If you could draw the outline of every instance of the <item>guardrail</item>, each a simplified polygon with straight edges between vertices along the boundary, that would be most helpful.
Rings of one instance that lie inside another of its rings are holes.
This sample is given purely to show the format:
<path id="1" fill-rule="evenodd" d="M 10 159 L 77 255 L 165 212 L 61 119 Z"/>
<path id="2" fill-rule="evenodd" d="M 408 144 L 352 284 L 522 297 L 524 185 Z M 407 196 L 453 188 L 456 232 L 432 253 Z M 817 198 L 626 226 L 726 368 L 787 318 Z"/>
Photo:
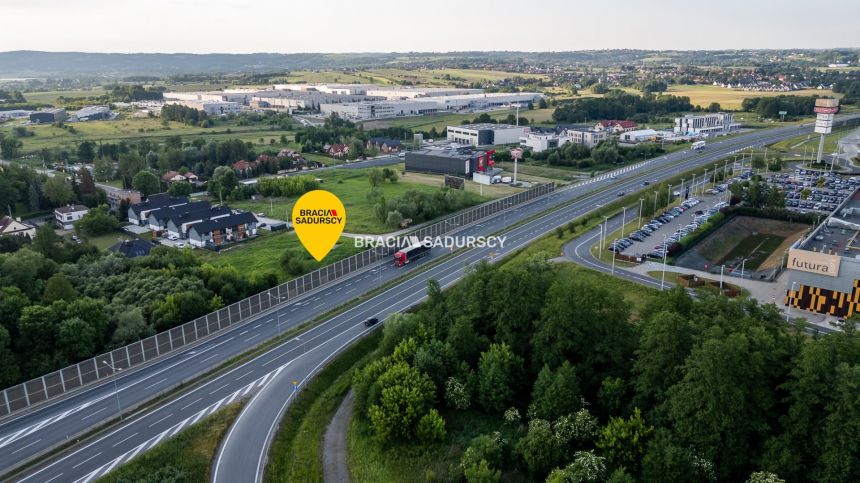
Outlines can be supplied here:
<path id="1" fill-rule="evenodd" d="M 5 389 L 0 394 L 0 417 L 4 417 L 58 397 L 87 385 L 109 378 L 114 372 L 131 369 L 156 360 L 188 345 L 206 338 L 284 302 L 294 299 L 310 291 L 337 280 L 387 257 L 395 251 L 393 247 L 375 247 L 338 261 L 232 304 L 219 310 L 150 337 L 102 354 L 45 375 Z M 405 235 L 422 238 L 439 236 L 513 206 L 524 203 L 553 192 L 556 187 L 552 184 L 544 184 L 516 194 L 464 210 L 443 220 L 423 227 Z"/>

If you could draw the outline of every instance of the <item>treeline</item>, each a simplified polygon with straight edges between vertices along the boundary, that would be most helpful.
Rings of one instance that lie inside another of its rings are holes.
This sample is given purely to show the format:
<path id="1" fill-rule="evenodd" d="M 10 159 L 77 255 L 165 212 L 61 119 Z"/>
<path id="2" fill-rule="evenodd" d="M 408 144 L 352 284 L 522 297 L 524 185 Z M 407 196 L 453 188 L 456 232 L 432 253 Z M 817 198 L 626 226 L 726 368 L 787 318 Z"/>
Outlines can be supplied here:
<path id="1" fill-rule="evenodd" d="M 619 90 L 611 90 L 603 98 L 586 98 L 576 99 L 569 103 L 557 107 L 552 116 L 553 120 L 558 123 L 573 123 L 592 122 L 603 119 L 629 119 L 639 122 L 645 122 L 652 118 L 674 113 L 697 110 L 698 106 L 691 105 L 689 97 L 669 95 L 656 96 L 652 94 L 641 95 L 629 94 Z"/>
<path id="2" fill-rule="evenodd" d="M 121 102 L 127 102 L 153 100 L 163 100 L 163 93 L 166 89 L 160 86 L 144 87 L 141 85 L 122 85 L 116 84 L 112 86 L 108 86 L 109 96 L 112 101 Z"/>
<path id="3" fill-rule="evenodd" d="M 0 89 L 0 104 L 4 104 L 3 108 L 6 109 L 5 104 L 9 103 L 22 104 L 27 102 L 26 98 L 25 98 L 21 92 L 16 90 L 12 91 Z"/>
<path id="4" fill-rule="evenodd" d="M 430 282 L 428 299 L 416 313 L 387 319 L 377 358 L 353 375 L 354 409 L 362 437 L 368 432 L 391 459 L 433 449 L 434 454 L 454 453 L 460 460 L 435 477 L 445 481 L 491 482 L 506 481 L 590 482 L 741 481 L 858 481 L 860 477 L 860 443 L 849 435 L 860 419 L 856 403 L 860 390 L 860 335 L 849 321 L 841 331 L 819 338 L 807 337 L 774 306 L 702 292 L 694 300 L 681 287 L 665 292 L 649 292 L 635 318 L 618 287 L 583 279 L 557 265 L 533 259 L 519 266 L 478 266 L 454 289 L 442 293 L 437 282 Z M 465 443 L 461 438 L 472 417 L 481 434 Z"/>
<path id="5" fill-rule="evenodd" d="M 383 137 L 398 140 L 411 140 L 413 133 L 409 128 L 393 127 L 364 131 L 362 126 L 341 118 L 335 114 L 325 119 L 322 127 L 312 126 L 302 127 L 296 131 L 295 141 L 301 145 L 302 152 L 322 152 L 325 146 L 340 143 L 349 145 L 349 159 L 355 159 L 361 156 L 375 154 L 375 152 L 366 148 L 367 140 L 373 137 Z"/>
<path id="6" fill-rule="evenodd" d="M 49 223 L 39 228 L 33 243 L 13 253 L 0 254 L 0 385 L 7 386 L 43 374 L 178 325 L 275 285 L 278 279 L 274 271 L 257 273 L 249 277 L 232 268 L 204 264 L 192 253 L 161 246 L 153 248 L 149 256 L 130 259 L 123 256 L 99 251 L 91 245 L 67 242 L 57 236 Z"/>
<path id="7" fill-rule="evenodd" d="M 373 187 L 368 194 L 368 200 L 374 205 L 374 214 L 378 220 L 393 228 L 399 227 L 401 221 L 405 219 L 411 219 L 413 224 L 431 220 L 444 215 L 473 205 L 481 201 L 480 197 L 476 194 L 460 190 L 445 188 L 429 193 L 412 190 L 408 191 L 398 198 L 391 200 L 386 199 L 379 189 Z"/>
<path id="8" fill-rule="evenodd" d="M 207 128 L 213 126 L 214 122 L 210 119 L 206 113 L 195 108 L 177 104 L 167 104 L 162 107 L 161 116 L 162 120 L 181 122 L 185 124 Z"/>
<path id="9" fill-rule="evenodd" d="M 584 169 L 600 165 L 626 164 L 639 160 L 652 158 L 666 152 L 659 144 L 649 143 L 644 143 L 631 147 L 618 146 L 617 143 L 604 142 L 593 148 L 574 143 L 568 143 L 558 148 L 546 150 L 541 152 L 533 153 L 527 149 L 525 159 L 531 159 L 555 166 L 570 166 Z"/>
<path id="10" fill-rule="evenodd" d="M 742 111 L 754 112 L 762 117 L 773 118 L 779 117 L 781 111 L 786 111 L 788 116 L 793 117 L 813 114 L 817 96 L 812 97 L 783 95 L 772 97 L 759 97 L 745 98 L 742 102 Z"/>
<path id="11" fill-rule="evenodd" d="M 259 179 L 257 185 L 257 191 L 262 195 L 267 197 L 276 196 L 284 197 L 297 196 L 319 188 L 320 184 L 313 176 L 304 175 L 300 176 L 280 177 L 264 177 Z"/>
<path id="12" fill-rule="evenodd" d="M 15 165 L 2 165 L 0 169 L 0 206 L 12 208 L 15 213 L 34 213 L 71 203 L 80 203 L 90 207 L 106 203 L 106 196 L 103 191 L 97 189 L 92 175 L 86 170 L 82 170 L 78 173 L 70 173 L 71 180 L 61 175 L 50 177 L 38 173 L 31 168 Z"/>

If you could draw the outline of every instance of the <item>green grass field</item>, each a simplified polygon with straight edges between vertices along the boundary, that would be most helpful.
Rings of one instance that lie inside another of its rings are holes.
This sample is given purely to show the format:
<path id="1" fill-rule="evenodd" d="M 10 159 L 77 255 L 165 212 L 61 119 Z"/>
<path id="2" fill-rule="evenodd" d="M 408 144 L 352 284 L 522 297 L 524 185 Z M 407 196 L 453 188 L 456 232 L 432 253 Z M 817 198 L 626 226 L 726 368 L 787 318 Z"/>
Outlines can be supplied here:
<path id="1" fill-rule="evenodd" d="M 366 195 L 372 190 L 368 180 L 368 169 L 345 169 L 320 172 L 316 176 L 324 181 L 320 188 L 331 192 L 340 198 L 346 210 L 346 233 L 373 234 L 389 232 L 393 230 L 377 219 L 373 211 L 373 207 Z M 232 206 L 257 213 L 261 212 L 274 218 L 285 220 L 289 220 L 293 205 L 298 197 L 279 198 L 267 198 L 259 201 L 249 200 L 230 203 Z M 393 200 L 412 190 L 430 193 L 438 191 L 439 187 L 426 184 L 408 182 L 408 176 L 395 183 L 386 182 L 378 187 L 387 200 Z"/>
<path id="2" fill-rule="evenodd" d="M 96 481 L 100 483 L 119 483 L 169 481 L 188 483 L 204 483 L 210 481 L 212 459 L 221 440 L 232 422 L 237 416 L 241 407 L 240 403 L 234 403 L 182 431 L 175 436 L 162 442 L 153 449 L 137 457 Z"/>
<path id="3" fill-rule="evenodd" d="M 256 273 L 273 272 L 278 275 L 279 280 L 283 281 L 293 277 L 284 271 L 280 264 L 280 258 L 284 251 L 288 251 L 305 260 L 307 272 L 365 250 L 356 246 L 351 238 L 342 237 L 328 255 L 320 263 L 311 258 L 299 241 L 295 233 L 291 231 L 269 232 L 261 229 L 259 238 L 238 244 L 234 248 L 221 252 L 215 252 L 201 249 L 193 251 L 203 260 L 214 265 L 235 267 L 242 273 Z"/>
<path id="4" fill-rule="evenodd" d="M 670 94 L 689 97 L 692 104 L 706 107 L 713 102 L 718 102 L 723 109 L 740 110 L 742 101 L 746 98 L 759 97 L 774 97 L 780 95 L 809 96 L 817 95 L 822 96 L 830 96 L 834 95 L 832 91 L 811 89 L 802 90 L 785 93 L 777 92 L 760 92 L 731 89 L 709 85 L 671 85 L 666 93 Z"/>
<path id="5" fill-rule="evenodd" d="M 25 126 L 35 135 L 21 138 L 23 153 L 34 153 L 44 148 L 59 148 L 74 149 L 78 143 L 87 140 L 95 142 L 117 142 L 124 140 L 131 142 L 142 138 L 157 143 L 170 136 L 181 136 L 185 142 L 201 139 L 205 141 L 235 139 L 252 142 L 256 145 L 281 147 L 280 136 L 285 135 L 292 140 L 293 131 L 273 130 L 268 126 L 239 126 L 234 122 L 224 124 L 209 128 L 202 128 L 169 121 L 167 128 L 163 125 L 160 118 L 128 118 L 122 117 L 116 120 L 72 123 L 65 124 L 74 128 L 74 134 L 68 129 L 46 125 Z M 14 126 L 13 122 L 0 126 L 0 132 L 9 134 Z"/>
<path id="6" fill-rule="evenodd" d="M 55 105 L 59 105 L 58 97 L 73 98 L 77 98 L 98 97 L 107 94 L 107 91 L 101 88 L 92 88 L 94 89 L 78 90 L 44 91 L 34 92 L 27 92 L 23 93 L 24 97 L 28 102 L 35 103 L 43 103 Z"/>
<path id="7" fill-rule="evenodd" d="M 811 154 L 817 152 L 820 139 L 820 134 L 805 134 L 789 138 L 771 145 L 769 147 L 785 152 L 803 152 L 806 148 Z M 825 136 L 824 153 L 828 154 L 836 151 L 838 146 L 839 139 L 849 134 L 853 130 L 857 127 L 842 127 L 836 128 L 829 134 Z"/>
<path id="8" fill-rule="evenodd" d="M 746 258 L 745 269 L 751 271 L 755 270 L 782 244 L 786 237 L 769 234 L 755 233 L 744 239 L 719 261 L 715 263 L 715 266 L 732 260 Z"/>

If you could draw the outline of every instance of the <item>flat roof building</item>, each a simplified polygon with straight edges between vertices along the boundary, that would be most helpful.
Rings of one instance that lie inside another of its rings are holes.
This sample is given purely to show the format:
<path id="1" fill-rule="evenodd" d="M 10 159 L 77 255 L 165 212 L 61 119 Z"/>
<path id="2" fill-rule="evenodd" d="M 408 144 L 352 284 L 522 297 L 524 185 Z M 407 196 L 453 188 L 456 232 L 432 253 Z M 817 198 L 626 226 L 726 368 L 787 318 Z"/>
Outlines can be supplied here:
<path id="1" fill-rule="evenodd" d="M 87 106 L 75 112 L 70 119 L 77 121 L 87 121 L 111 119 L 113 116 L 108 106 Z"/>
<path id="2" fill-rule="evenodd" d="M 510 144 L 519 144 L 520 138 L 524 136 L 528 128 L 524 126 L 518 126 L 506 124 L 481 123 L 479 124 L 471 124 L 447 127 L 447 140 L 461 144 L 476 146 L 484 146 Z"/>
<path id="3" fill-rule="evenodd" d="M 856 190 L 835 211 L 831 216 L 814 231 L 794 244 L 789 250 L 786 266 L 789 275 L 784 303 L 792 307 L 837 317 L 849 317 L 860 312 L 860 228 L 860 191 Z"/>
<path id="4" fill-rule="evenodd" d="M 180 105 L 196 109 L 205 113 L 210 116 L 222 116 L 230 114 L 239 114 L 242 110 L 242 105 L 236 102 L 216 101 L 200 101 L 170 100 L 165 103 Z"/>
<path id="5" fill-rule="evenodd" d="M 485 151 L 474 151 L 470 149 L 456 149 L 450 148 L 434 148 L 407 152 L 405 158 L 405 165 L 406 171 L 445 174 L 469 177 L 476 172 L 483 172 L 493 167 Z"/>
<path id="6" fill-rule="evenodd" d="M 52 108 L 48 109 L 45 109 L 30 113 L 30 122 L 35 123 L 52 123 L 64 121 L 68 117 L 65 109 L 61 108 Z"/>
<path id="7" fill-rule="evenodd" d="M 693 135 L 715 135 L 726 134 L 740 128 L 740 124 L 734 122 L 733 113 L 721 113 L 693 114 L 688 114 L 681 117 L 675 118 L 674 133 L 678 134 Z"/>
<path id="8" fill-rule="evenodd" d="M 320 105 L 320 111 L 327 116 L 335 113 L 344 118 L 359 120 L 430 114 L 442 112 L 456 112 L 464 110 L 481 110 L 492 109 L 538 101 L 543 95 L 536 93 L 478 93 L 476 94 L 465 94 L 419 97 L 395 100 L 370 101 L 348 104 L 332 104 L 324 103 Z"/>

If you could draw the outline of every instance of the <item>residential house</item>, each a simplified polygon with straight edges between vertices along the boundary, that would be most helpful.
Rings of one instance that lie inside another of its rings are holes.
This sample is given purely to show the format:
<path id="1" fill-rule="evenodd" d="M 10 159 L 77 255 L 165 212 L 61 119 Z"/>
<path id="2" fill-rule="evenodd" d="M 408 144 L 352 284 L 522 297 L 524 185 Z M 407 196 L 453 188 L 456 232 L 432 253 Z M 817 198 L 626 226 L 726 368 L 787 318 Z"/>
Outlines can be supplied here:
<path id="1" fill-rule="evenodd" d="M 239 177 L 248 177 L 252 175 L 254 170 L 258 167 L 259 163 L 255 161 L 250 162 L 246 160 L 241 160 L 232 164 L 232 167 Z"/>
<path id="2" fill-rule="evenodd" d="M 36 227 L 23 223 L 19 218 L 15 219 L 9 216 L 0 217 L 0 236 L 21 236 L 33 239 L 31 238 L 35 237 Z"/>
<path id="3" fill-rule="evenodd" d="M 73 223 L 79 220 L 89 212 L 88 208 L 82 205 L 66 205 L 55 209 L 54 212 L 55 222 L 58 227 L 65 230 L 70 230 L 74 228 Z"/>
<path id="4" fill-rule="evenodd" d="M 167 237 L 187 238 L 187 232 L 189 227 L 195 223 L 231 215 L 233 211 L 227 206 L 223 205 L 219 205 L 210 208 L 205 211 L 175 213 L 167 218 L 166 225 Z"/>
<path id="5" fill-rule="evenodd" d="M 192 224 L 188 229 L 188 237 L 190 245 L 198 247 L 218 247 L 227 243 L 236 242 L 246 239 L 257 234 L 258 219 L 250 212 L 240 212 L 223 217 Z"/>
<path id="6" fill-rule="evenodd" d="M 122 240 L 108 248 L 108 250 L 115 253 L 119 253 L 129 258 L 134 258 L 148 255 L 155 244 L 151 242 L 138 239 L 134 239 L 130 240 Z"/>
<path id="7" fill-rule="evenodd" d="M 134 190 L 118 189 L 120 190 L 106 190 L 106 195 L 109 207 L 112 212 L 117 212 L 119 209 L 123 200 L 128 201 L 129 205 L 139 203 L 142 201 L 142 196 L 141 192 Z"/>
<path id="8" fill-rule="evenodd" d="M 186 172 L 185 174 L 181 174 L 175 171 L 169 171 L 161 177 L 162 181 L 169 184 L 176 182 L 190 182 L 191 184 L 198 185 L 199 183 L 199 179 L 197 175 L 190 171 Z"/>
<path id="9" fill-rule="evenodd" d="M 171 206 L 176 206 L 183 205 L 188 203 L 188 197 L 184 196 L 172 197 L 165 193 L 161 193 L 148 196 L 146 201 L 130 205 L 128 211 L 128 221 L 133 224 L 143 226 L 148 219 L 150 212 L 156 209 Z"/>
<path id="10" fill-rule="evenodd" d="M 637 125 L 635 122 L 622 120 L 601 120 L 595 125 L 594 129 L 598 131 L 608 131 L 616 134 L 629 131 L 636 129 Z"/>
<path id="11" fill-rule="evenodd" d="M 191 202 L 175 206 L 167 206 L 153 210 L 150 212 L 146 223 L 154 235 L 158 236 L 167 230 L 167 221 L 171 216 L 181 214 L 190 214 L 205 213 L 209 211 L 212 205 L 207 201 L 200 201 L 196 202 Z"/>
<path id="12" fill-rule="evenodd" d="M 401 141 L 399 140 L 389 139 L 380 137 L 369 138 L 366 145 L 367 149 L 375 149 L 380 152 L 385 153 L 400 152 L 401 148 Z"/>
<path id="13" fill-rule="evenodd" d="M 348 145 L 344 144 L 334 144 L 330 145 L 326 152 L 329 155 L 333 157 L 341 158 L 345 157 L 349 155 L 350 149 Z"/>

